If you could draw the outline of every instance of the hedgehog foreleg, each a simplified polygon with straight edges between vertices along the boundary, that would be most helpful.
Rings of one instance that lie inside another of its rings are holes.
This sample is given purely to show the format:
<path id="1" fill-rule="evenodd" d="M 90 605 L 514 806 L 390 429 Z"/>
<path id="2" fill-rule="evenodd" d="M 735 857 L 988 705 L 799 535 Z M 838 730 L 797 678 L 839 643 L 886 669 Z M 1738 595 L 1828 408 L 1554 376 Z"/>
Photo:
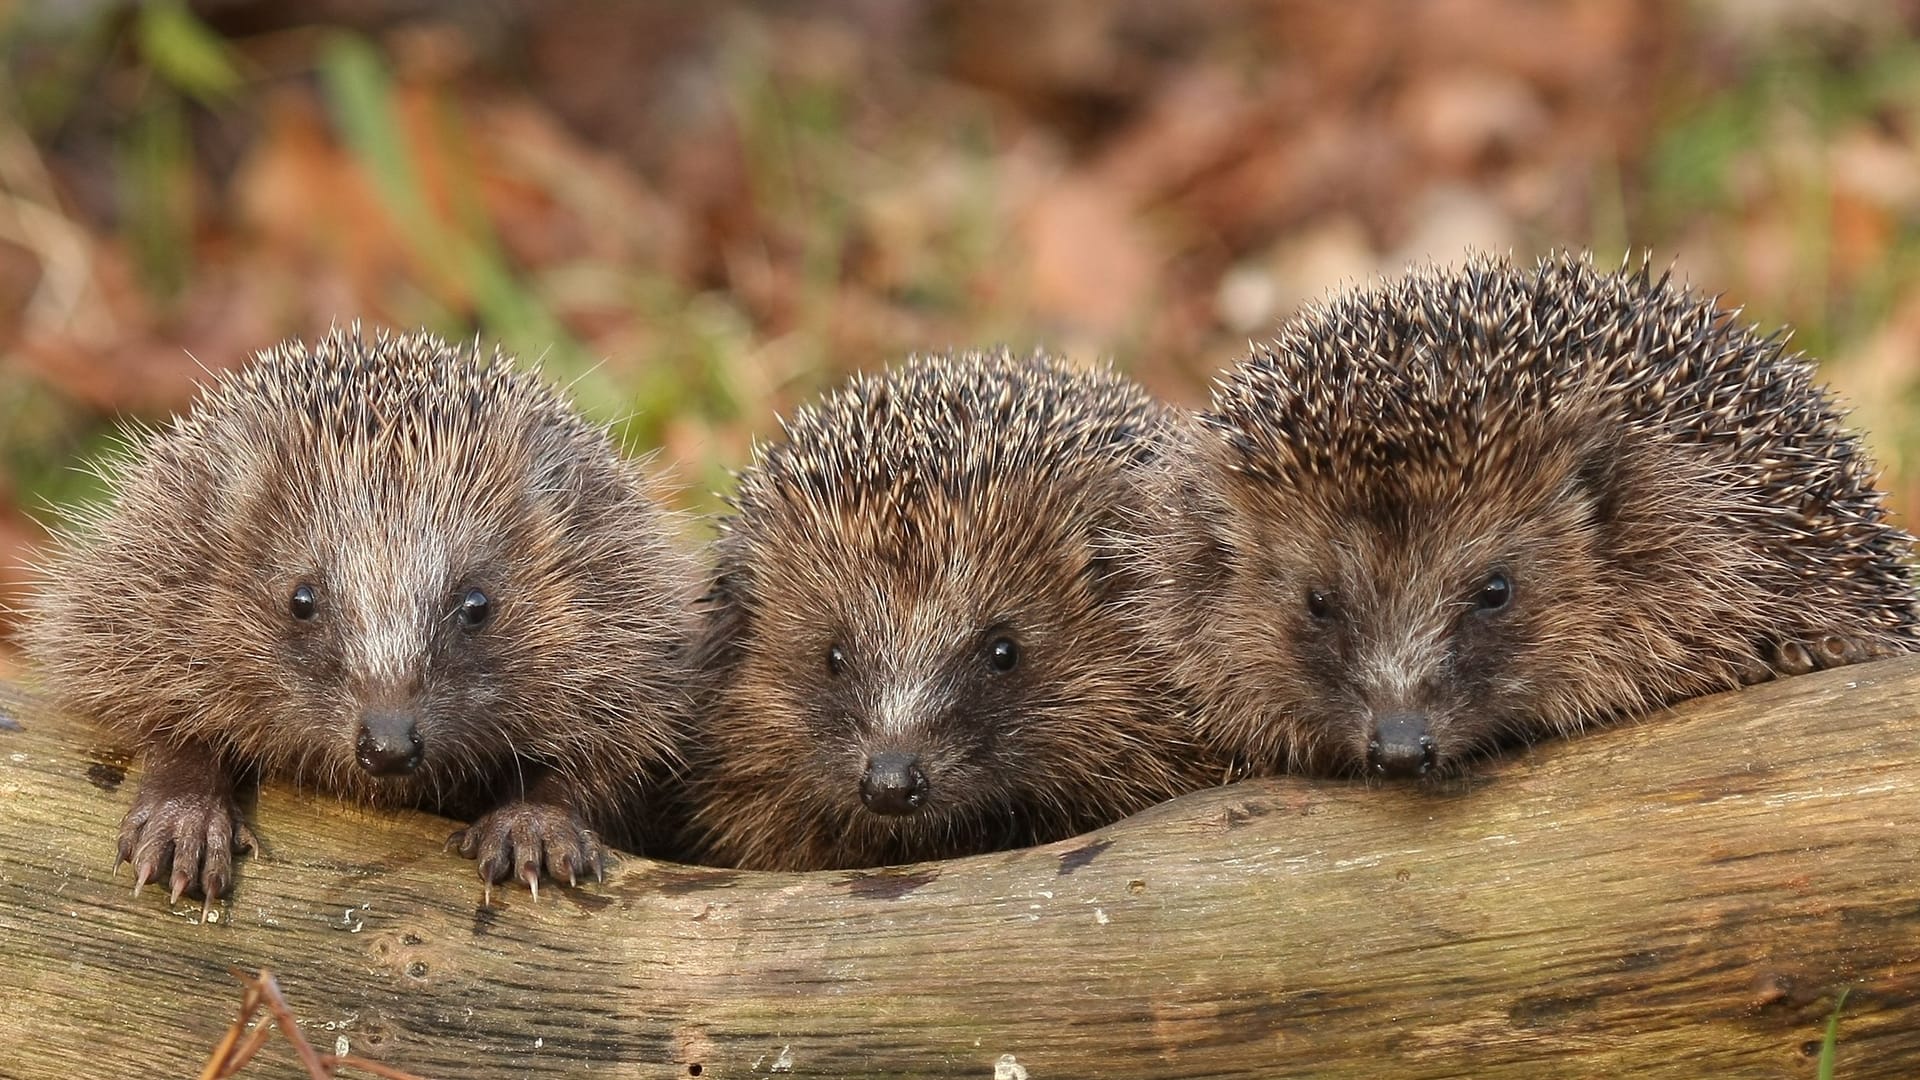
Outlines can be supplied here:
<path id="1" fill-rule="evenodd" d="M 133 865 L 136 895 L 150 881 L 168 880 L 170 901 L 177 903 L 184 895 L 201 899 L 207 908 L 232 888 L 234 855 L 255 848 L 253 835 L 241 817 L 234 795 L 235 779 L 232 768 L 213 747 L 197 740 L 178 743 L 156 740 L 146 748 L 144 771 L 135 800 L 120 826 L 116 861 Z"/>

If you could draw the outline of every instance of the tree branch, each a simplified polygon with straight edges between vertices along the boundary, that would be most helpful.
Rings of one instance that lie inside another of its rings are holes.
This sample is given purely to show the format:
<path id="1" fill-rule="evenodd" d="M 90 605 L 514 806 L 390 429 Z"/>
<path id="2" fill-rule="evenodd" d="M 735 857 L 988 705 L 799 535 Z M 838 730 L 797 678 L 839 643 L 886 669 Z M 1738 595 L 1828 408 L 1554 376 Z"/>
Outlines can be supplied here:
<path id="1" fill-rule="evenodd" d="M 131 795 L 126 763 L 83 724 L 43 714 L 13 690 L 0 697 L 25 730 L 0 729 L 0 969 L 0 1074 L 27 1080 L 73 1075 L 194 1075 L 228 1030 L 236 997 L 230 969 L 272 968 L 312 1044 L 429 1077 L 578 1074 L 589 1063 L 619 1077 L 922 1076 L 1140 1077 L 1677 1075 L 1811 1076 L 1828 1011 L 1850 989 L 1839 1029 L 1839 1076 L 1912 1076 L 1920 1042 L 1920 657 L 1785 680 L 1486 765 L 1470 785 L 1423 790 L 1276 779 L 1194 794 L 1087 837 L 1026 851 L 871 872 L 749 874 L 629 860 L 604 888 L 498 891 L 487 908 L 470 864 L 440 851 L 449 823 L 423 815 L 374 813 L 268 784 L 253 815 L 264 855 L 242 862 L 233 905 L 216 925 L 110 874 L 114 829 Z"/>

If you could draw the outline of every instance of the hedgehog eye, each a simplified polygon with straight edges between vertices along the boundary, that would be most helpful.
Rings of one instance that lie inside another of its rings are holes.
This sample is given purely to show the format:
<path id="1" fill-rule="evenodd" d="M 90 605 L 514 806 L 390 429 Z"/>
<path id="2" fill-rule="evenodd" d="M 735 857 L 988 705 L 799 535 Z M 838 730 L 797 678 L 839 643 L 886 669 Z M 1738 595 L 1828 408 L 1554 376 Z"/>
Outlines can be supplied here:
<path id="1" fill-rule="evenodd" d="M 844 652 L 838 644 L 831 644 L 828 649 L 826 655 L 826 661 L 828 669 L 831 675 L 838 676 L 845 672 L 847 664 Z"/>
<path id="2" fill-rule="evenodd" d="M 1333 599 L 1329 593 L 1318 590 L 1309 590 L 1306 595 L 1306 606 L 1309 613 L 1315 620 L 1325 620 L 1331 617 L 1333 610 Z"/>
<path id="3" fill-rule="evenodd" d="M 1012 671 L 1018 664 L 1020 653 L 1017 643 L 1008 637 L 1001 637 L 994 640 L 989 647 L 988 656 L 989 663 L 993 670 L 1000 673 Z"/>
<path id="4" fill-rule="evenodd" d="M 491 604 L 488 595 L 478 588 L 468 590 L 462 597 L 457 614 L 463 627 L 470 630 L 479 628 L 489 617 Z"/>
<path id="5" fill-rule="evenodd" d="M 1507 577 L 1502 573 L 1495 572 L 1481 586 L 1475 598 L 1475 611 L 1483 613 L 1494 612 L 1506 608 L 1511 602 L 1513 589 Z"/>
<path id="6" fill-rule="evenodd" d="M 297 586 L 290 595 L 289 610 L 293 618 L 302 621 L 312 620 L 317 615 L 317 595 L 312 586 L 302 583 Z"/>

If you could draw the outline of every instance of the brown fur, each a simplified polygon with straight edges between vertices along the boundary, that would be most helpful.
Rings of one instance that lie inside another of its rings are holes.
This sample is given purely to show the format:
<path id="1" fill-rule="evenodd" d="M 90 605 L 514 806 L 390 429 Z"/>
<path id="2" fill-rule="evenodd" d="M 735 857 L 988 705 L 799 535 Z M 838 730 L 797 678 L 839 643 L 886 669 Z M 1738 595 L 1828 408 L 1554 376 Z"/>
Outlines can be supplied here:
<path id="1" fill-rule="evenodd" d="M 148 778 L 121 840 L 142 879 L 174 870 L 175 889 L 217 895 L 228 883 L 218 838 L 246 836 L 231 807 L 232 779 L 255 769 L 368 805 L 420 807 L 483 821 L 463 837 L 488 880 L 598 870 L 598 844 L 587 829 L 618 833 L 630 787 L 676 753 L 689 697 L 684 619 L 694 578 L 640 470 L 539 379 L 502 358 L 454 348 L 427 335 L 361 337 L 336 330 L 311 348 L 290 341 L 212 383 L 187 415 L 134 439 L 124 456 L 103 466 L 113 497 L 57 538 L 29 613 L 27 642 L 57 700 L 150 749 Z M 419 766 L 405 775 L 373 775 L 356 760 L 361 718 L 377 708 L 410 718 L 423 742 Z M 458 621 L 461 599 L 477 587 L 490 599 L 485 620 L 470 630 Z M 303 583 L 318 596 L 310 621 L 290 615 L 289 596 Z M 168 816 L 160 804 L 177 789 L 200 801 L 193 814 Z M 203 827 L 210 829 L 205 867 L 188 866 Z"/>
<path id="2" fill-rule="evenodd" d="M 1194 785 L 1179 706 L 1163 679 L 1165 660 L 1140 646 L 1132 608 L 1143 584 L 1111 543 L 1123 508 L 1138 502 L 1139 469 L 1156 461 L 1172 414 L 1117 374 L 1074 372 L 1055 360 L 998 353 L 917 358 L 887 375 L 860 378 L 795 416 L 741 477 L 735 515 L 723 525 L 708 645 L 719 690 L 706 724 L 694 823 L 708 858 L 735 866 L 786 869 L 868 866 L 958 855 L 1051 840 L 1104 824 Z M 924 806 L 888 817 L 864 806 L 861 789 L 870 754 L 915 753 L 930 785 Z M 993 670 L 990 651 L 1001 638 L 1017 643 L 1018 661 L 1010 671 Z M 828 660 L 835 645 L 843 651 L 838 674 Z"/>
<path id="3" fill-rule="evenodd" d="M 1202 700 L 1201 736 L 1252 768 L 1349 774 L 1378 764 L 1381 721 L 1412 716 L 1431 737 L 1431 773 L 1444 774 L 1477 754 L 1762 678 L 1913 649 L 1916 623 L 1906 563 L 1911 538 L 1885 522 L 1871 464 L 1805 360 L 1746 330 L 1708 300 L 1646 273 L 1601 274 L 1580 258 L 1553 257 L 1529 272 L 1489 258 L 1455 271 L 1429 269 L 1309 311 L 1222 379 L 1166 492 L 1170 529 L 1145 548 L 1160 566 L 1160 640 L 1179 651 L 1180 680 Z M 1494 574 L 1509 585 L 1504 606 L 1493 605 Z"/>

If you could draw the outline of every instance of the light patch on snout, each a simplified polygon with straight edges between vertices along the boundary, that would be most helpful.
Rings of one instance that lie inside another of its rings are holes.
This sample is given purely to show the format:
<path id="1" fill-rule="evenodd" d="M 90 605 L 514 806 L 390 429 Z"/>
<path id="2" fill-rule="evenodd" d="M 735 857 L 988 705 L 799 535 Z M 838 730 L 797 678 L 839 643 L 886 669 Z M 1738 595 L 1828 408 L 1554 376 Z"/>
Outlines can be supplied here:
<path id="1" fill-rule="evenodd" d="M 348 668 L 368 686 L 411 687 L 416 683 L 426 660 L 434 619 L 451 615 L 438 609 L 440 595 L 445 592 L 447 554 L 442 544 L 420 540 L 387 546 L 369 545 L 369 558 L 346 560 L 336 577 L 339 609 L 348 626 L 344 638 Z"/>
<path id="2" fill-rule="evenodd" d="M 1367 704 L 1376 714 L 1385 712 L 1424 711 L 1429 689 L 1438 676 L 1445 657 L 1446 635 L 1442 629 L 1410 630 L 1397 637 L 1375 642 L 1363 652 L 1358 669 Z"/>
<path id="3" fill-rule="evenodd" d="M 418 627 L 398 616 L 374 616 L 356 637 L 351 658 L 352 668 L 366 683 L 384 686 L 406 686 L 411 684 L 425 657 L 425 640 Z"/>
<path id="4" fill-rule="evenodd" d="M 879 695 L 870 723 L 870 733 L 875 737 L 897 739 L 915 735 L 923 728 L 931 689 L 925 680 L 890 680 Z"/>

